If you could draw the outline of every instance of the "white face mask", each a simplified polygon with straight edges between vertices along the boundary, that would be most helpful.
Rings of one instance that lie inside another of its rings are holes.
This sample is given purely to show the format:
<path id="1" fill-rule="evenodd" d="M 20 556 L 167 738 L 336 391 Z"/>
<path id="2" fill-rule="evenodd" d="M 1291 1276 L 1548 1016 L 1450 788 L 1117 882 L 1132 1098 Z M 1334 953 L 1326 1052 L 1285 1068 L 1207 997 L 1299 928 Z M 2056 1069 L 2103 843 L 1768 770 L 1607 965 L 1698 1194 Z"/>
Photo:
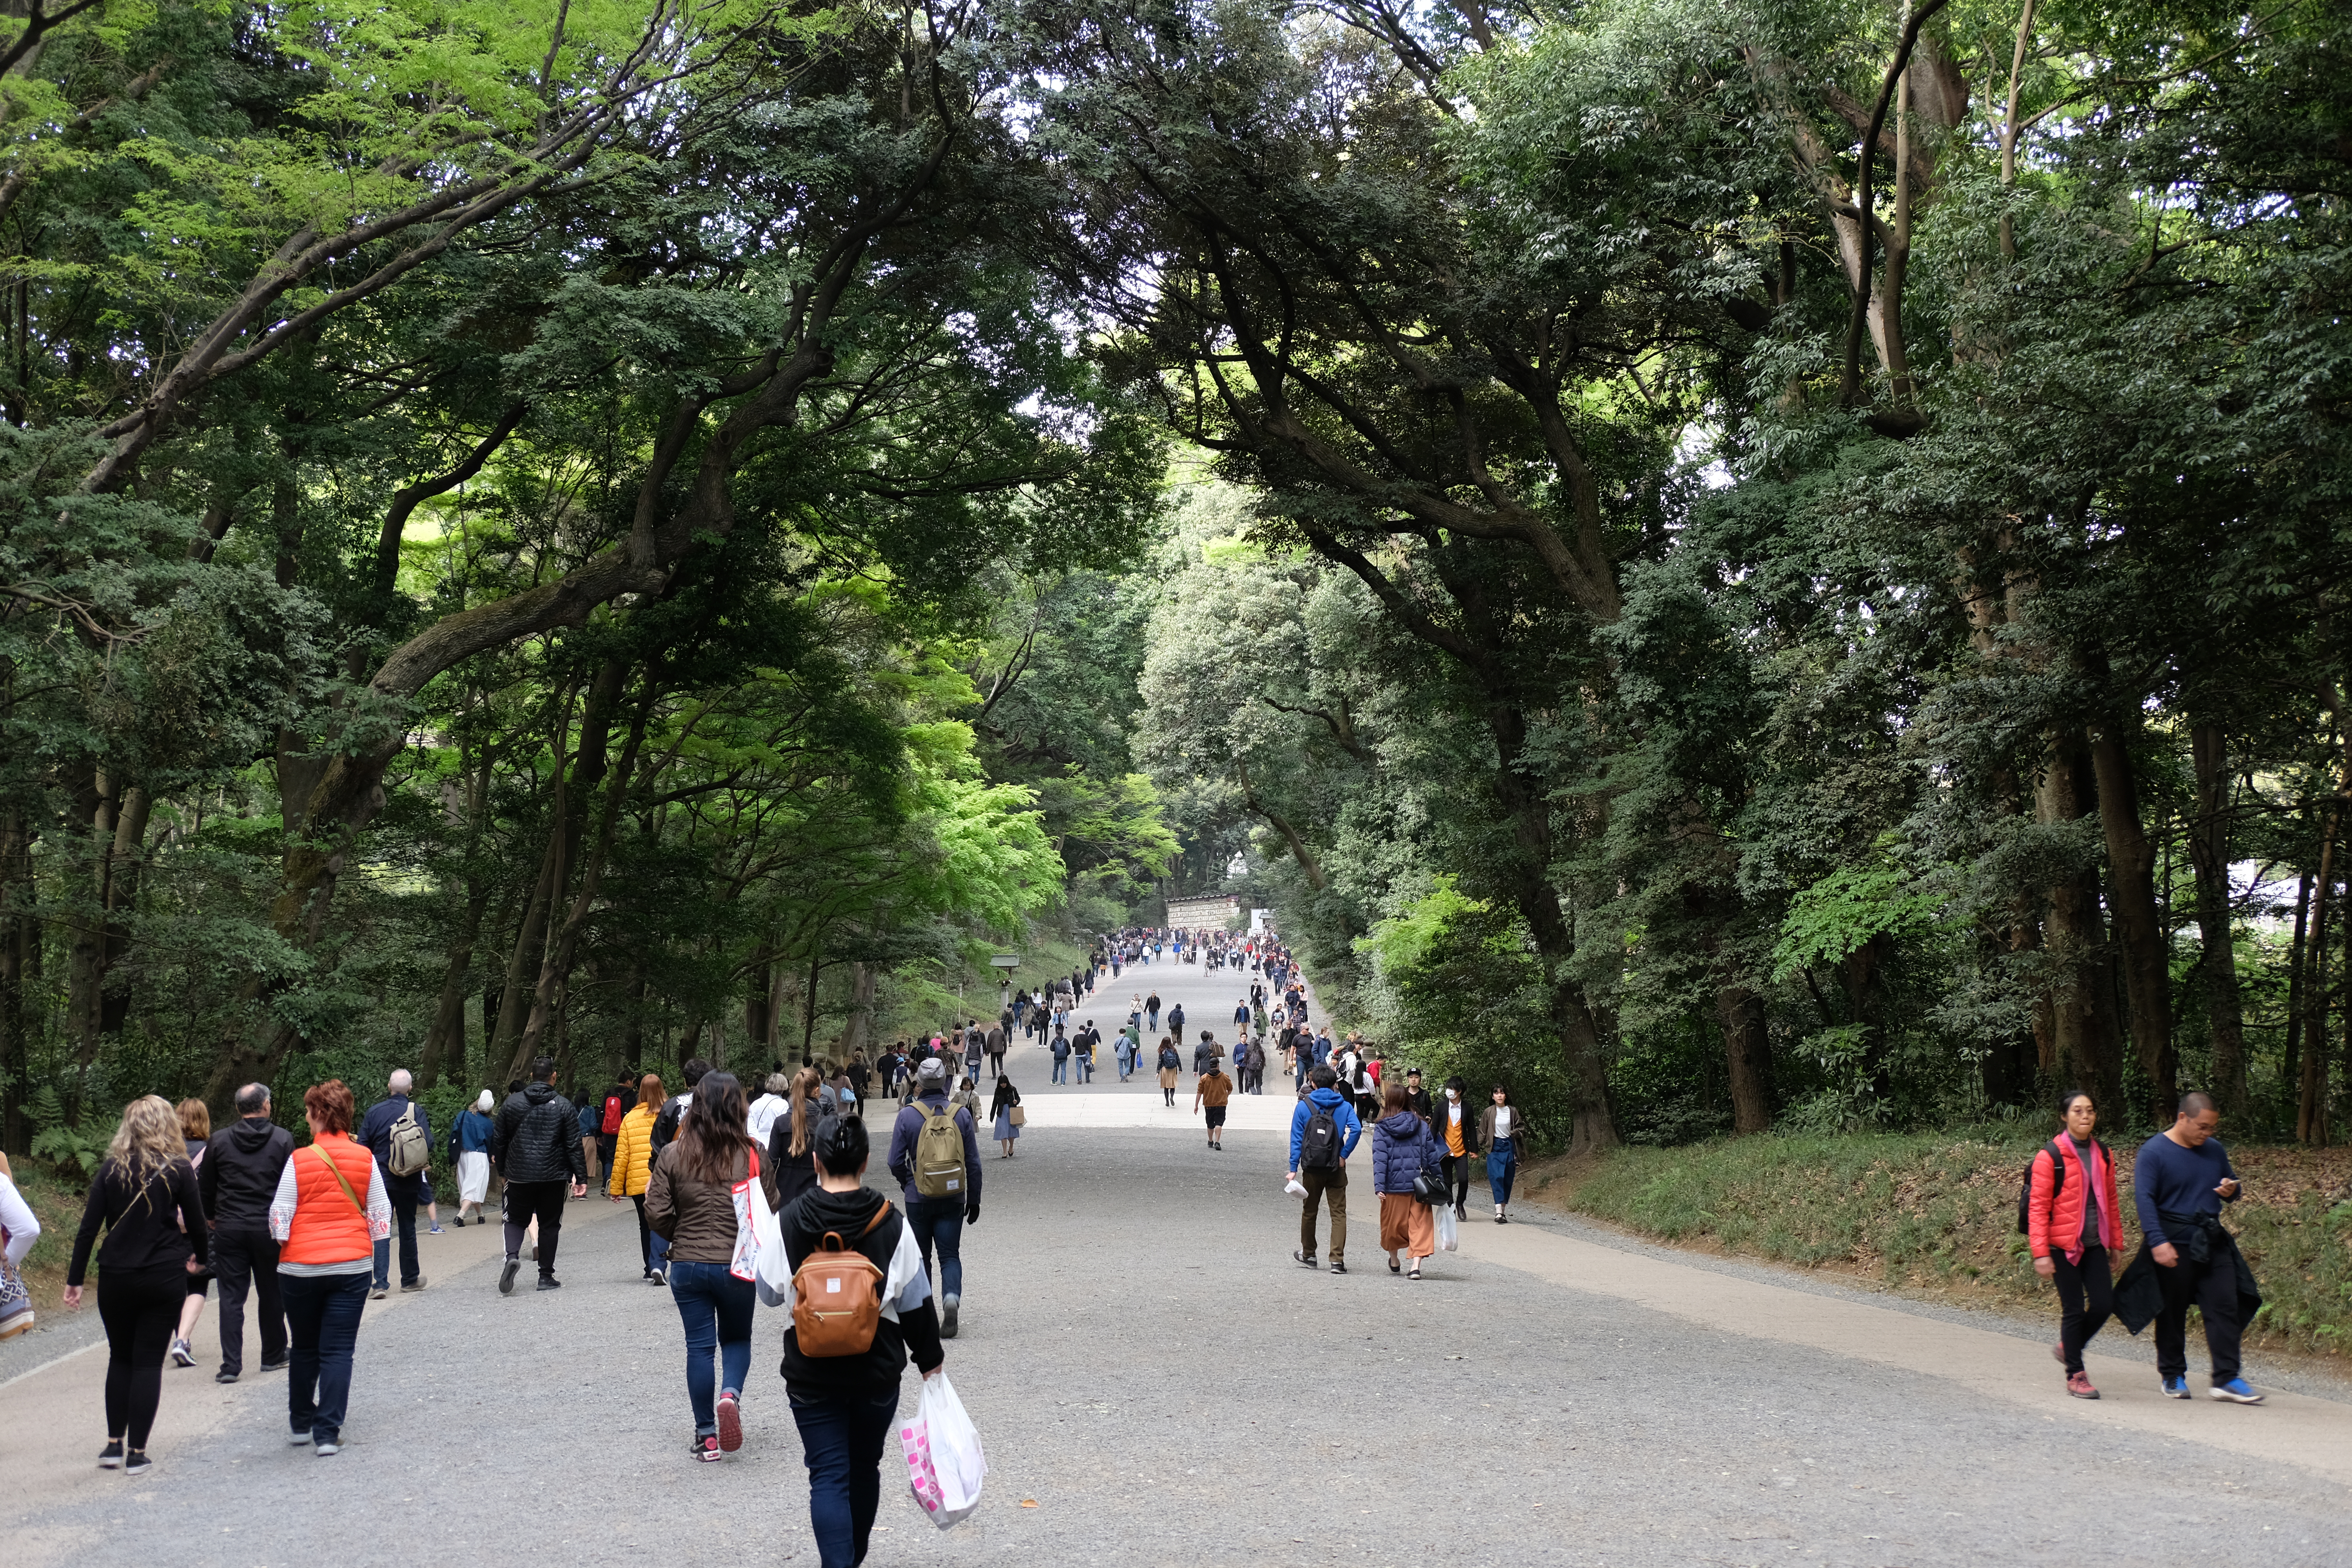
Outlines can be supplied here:
<path id="1" fill-rule="evenodd" d="M 1449 1100 L 1457 1100 L 1459 1098 L 1459 1091 L 1449 1088 L 1446 1091 Z"/>

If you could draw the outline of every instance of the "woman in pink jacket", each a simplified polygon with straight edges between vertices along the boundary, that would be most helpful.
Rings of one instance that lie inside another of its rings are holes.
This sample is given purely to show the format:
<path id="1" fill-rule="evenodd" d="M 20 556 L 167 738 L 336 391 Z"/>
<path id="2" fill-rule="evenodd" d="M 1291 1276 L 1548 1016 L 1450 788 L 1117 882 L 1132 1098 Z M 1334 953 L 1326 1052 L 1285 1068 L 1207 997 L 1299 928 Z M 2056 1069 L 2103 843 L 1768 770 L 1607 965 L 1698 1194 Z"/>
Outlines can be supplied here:
<path id="1" fill-rule="evenodd" d="M 2094 1136 L 2098 1113 L 2089 1094 L 2073 1089 L 2060 1098 L 2064 1130 L 2036 1153 L 2031 1166 L 2027 1214 L 2029 1240 L 2037 1273 L 2057 1283 L 2061 1303 L 2061 1339 L 2052 1351 L 2065 1369 L 2067 1393 L 2078 1398 L 2095 1399 L 2100 1396 L 2084 1371 L 2083 1349 L 2112 1315 L 2114 1301 L 2110 1258 L 2121 1249 L 2122 1240 L 2115 1174 L 2109 1150 Z"/>

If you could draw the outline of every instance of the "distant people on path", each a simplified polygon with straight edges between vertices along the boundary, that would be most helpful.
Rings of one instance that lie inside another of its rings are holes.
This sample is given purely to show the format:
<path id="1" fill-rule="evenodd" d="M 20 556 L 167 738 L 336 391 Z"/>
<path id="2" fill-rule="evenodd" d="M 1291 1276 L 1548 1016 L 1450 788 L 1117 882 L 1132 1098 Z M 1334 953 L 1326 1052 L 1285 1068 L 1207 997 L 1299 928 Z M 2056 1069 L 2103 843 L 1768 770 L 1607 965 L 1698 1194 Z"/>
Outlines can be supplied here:
<path id="1" fill-rule="evenodd" d="M 1392 1083 L 1383 1090 L 1382 1115 L 1373 1129 L 1373 1168 L 1375 1193 L 1379 1195 L 1381 1240 L 1391 1274 L 1400 1272 L 1400 1253 L 1404 1254 L 1406 1277 L 1419 1280 L 1422 1262 L 1437 1250 L 1433 1209 L 1421 1202 L 1414 1184 L 1419 1177 L 1438 1168 L 1436 1146 L 1427 1123 L 1410 1107 L 1403 1085 Z"/>
<path id="2" fill-rule="evenodd" d="M 1459 1075 L 1448 1078 L 1443 1091 L 1444 1099 L 1432 1117 L 1433 1130 L 1440 1144 L 1442 1171 L 1447 1184 L 1457 1220 L 1466 1218 L 1466 1200 L 1472 1159 L 1479 1152 L 1478 1128 L 1481 1121 L 1466 1110 L 1466 1084 Z"/>
<path id="3" fill-rule="evenodd" d="M 365 1147 L 352 1137 L 354 1099 L 341 1080 L 330 1080 L 306 1091 L 303 1108 L 313 1142 L 292 1153 L 283 1170 L 269 1209 L 270 1230 L 278 1242 L 280 1289 L 287 1314 L 289 1349 L 289 1442 L 311 1445 L 317 1458 L 331 1457 L 339 1451 L 355 1359 L 356 1335 L 370 1291 L 376 1246 L 392 1236 L 392 1209 L 382 1171 Z"/>
<path id="4" fill-rule="evenodd" d="M 553 1086 L 555 1060 L 543 1053 L 531 1060 L 532 1081 L 509 1098 L 500 1109 L 494 1135 L 493 1158 L 506 1180 L 505 1261 L 499 1279 L 499 1294 L 510 1294 L 520 1265 L 526 1216 L 536 1216 L 539 1291 L 561 1288 L 554 1268 L 567 1192 L 575 1196 L 585 1194 L 586 1172 L 572 1108 Z"/>
<path id="5" fill-rule="evenodd" d="M 636 1104 L 623 1117 L 607 1184 L 608 1197 L 615 1203 L 626 1198 L 635 1204 L 641 1246 L 641 1279 L 649 1283 L 667 1284 L 666 1279 L 657 1279 L 652 1229 L 646 1215 L 645 1194 L 649 1185 L 653 1158 L 652 1129 L 664 1102 L 664 1085 L 657 1074 L 646 1073 L 639 1079 Z"/>
<path id="6" fill-rule="evenodd" d="M 989 1112 L 992 1136 L 1002 1144 L 1002 1158 L 1013 1157 L 1025 1115 L 1017 1119 L 1013 1113 L 1022 1102 L 1019 1092 L 1007 1076 L 999 1073 Z"/>
<path id="7" fill-rule="evenodd" d="M 601 1184 L 604 1179 L 604 1167 L 600 1164 L 598 1142 L 602 1111 L 601 1100 L 582 1089 L 572 1098 L 582 1146 L 583 1160 L 588 1184 Z"/>
<path id="8" fill-rule="evenodd" d="M 1155 990 L 1144 1001 L 1147 1028 L 1155 1034 L 1159 1029 L 1159 1018 L 1161 1009 L 1161 1000 Z"/>
<path id="9" fill-rule="evenodd" d="M 1170 1009 L 1168 1015 L 1170 1033 L 1180 1040 L 1183 1037 L 1183 1032 L 1185 1025 L 1185 1016 L 1181 1002 Z"/>
<path id="10" fill-rule="evenodd" d="M 949 1105 L 943 1066 L 934 1059 L 922 1064 L 914 1100 L 898 1111 L 888 1149 L 887 1168 L 902 1187 L 907 1224 L 913 1231 L 927 1276 L 935 1247 L 939 1261 L 939 1324 L 942 1339 L 956 1337 L 962 1289 L 961 1233 L 979 1218 L 982 1184 L 976 1131 L 970 1112 Z"/>
<path id="11" fill-rule="evenodd" d="M 170 1360 L 178 1367 L 193 1367 L 196 1361 L 191 1342 L 195 1323 L 199 1318 L 212 1274 L 208 1267 L 186 1277 L 184 1300 L 169 1350 Z M 205 1163 L 211 1130 L 209 1110 L 203 1100 L 192 1098 L 181 1101 L 174 1109 L 181 1124 L 186 1155 L 198 1175 L 199 1194 L 202 1189 L 202 1168 Z"/>
<path id="12" fill-rule="evenodd" d="M 1172 1037 L 1163 1036 L 1159 1046 L 1157 1058 L 1158 1077 L 1162 1092 L 1164 1105 L 1172 1108 L 1175 1103 L 1174 1096 L 1182 1068 L 1181 1054 Z"/>
<path id="13" fill-rule="evenodd" d="M 2083 1362 L 2084 1348 L 2113 1314 L 2114 1298 L 2110 1260 L 2121 1247 L 2120 1216 L 2110 1151 L 2095 1138 L 2096 1109 L 2089 1093 L 2074 1089 L 2061 1098 L 2062 1131 L 2035 1154 L 2029 1169 L 2028 1237 L 2036 1272 L 2056 1282 L 2061 1304 L 2061 1338 L 2053 1352 L 2064 1368 L 2067 1393 L 2078 1398 L 2097 1399 L 2100 1394 L 2088 1379 Z"/>
<path id="14" fill-rule="evenodd" d="M 1268 1060 L 1263 1037 L 1252 1037 L 1245 1047 L 1236 1047 L 1243 1051 L 1241 1087 L 1244 1092 L 1262 1096 L 1265 1070 Z"/>
<path id="15" fill-rule="evenodd" d="M 288 1366 L 288 1331 L 278 1274 L 279 1247 L 270 1229 L 269 1209 L 293 1148 L 291 1134 L 270 1119 L 271 1097 L 268 1086 L 254 1082 L 239 1089 L 233 1103 L 238 1118 L 213 1133 L 198 1173 L 200 1197 L 210 1225 L 210 1262 L 219 1288 L 218 1330 L 222 1354 L 215 1382 L 233 1384 L 242 1374 L 245 1306 L 250 1293 L 255 1299 L 261 1372 L 282 1371 Z"/>
<path id="16" fill-rule="evenodd" d="M 736 1191 L 752 1181 L 758 1170 L 740 1084 L 731 1074 L 715 1070 L 702 1077 L 675 1138 L 655 1160 L 645 1199 L 647 1221 L 670 1244 L 667 1265 L 670 1290 L 682 1320 L 687 1356 L 687 1385 L 695 1430 L 690 1450 L 698 1460 L 712 1462 L 741 1447 L 740 1394 L 749 1373 L 756 1298 L 754 1281 L 730 1272 L 739 1233 Z"/>
<path id="17" fill-rule="evenodd" d="M 1224 1075 L 1213 1059 L 1206 1073 L 1198 1079 L 1193 1112 L 1204 1115 L 1209 1147 L 1213 1150 L 1222 1150 L 1222 1131 L 1227 1117 L 1227 1105 L 1234 1089 L 1233 1080 Z"/>
<path id="18" fill-rule="evenodd" d="M 780 1070 L 766 1077 L 761 1095 L 751 1101 L 747 1110 L 747 1130 L 753 1148 L 764 1150 L 769 1146 L 777 1120 L 788 1111 L 793 1080 Z"/>
<path id="19" fill-rule="evenodd" d="M 794 1310 L 785 1333 L 782 1372 L 793 1415 L 802 1438 L 810 1488 L 810 1516 L 821 1568 L 852 1568 L 865 1560 L 881 1495 L 880 1462 L 898 1405 L 898 1379 L 910 1356 L 925 1378 L 941 1370 L 945 1356 L 924 1264 L 908 1224 L 882 1195 L 863 1185 L 870 1143 L 861 1117 L 842 1117 L 824 1122 L 815 1146 L 819 1185 L 782 1215 L 782 1233 L 793 1279 Z M 820 1321 L 798 1310 L 818 1270 L 841 1285 L 844 1297 L 867 1292 L 878 1308 L 866 1331 L 863 1312 Z M 839 1258 L 834 1248 L 856 1254 L 863 1265 Z M 820 1341 L 803 1344 L 803 1326 Z"/>
<path id="20" fill-rule="evenodd" d="M 1491 1103 L 1482 1113 L 1479 1141 L 1486 1152 L 1486 1171 L 1497 1224 L 1508 1224 L 1507 1211 L 1515 1181 L 1518 1142 L 1525 1134 L 1517 1109 L 1511 1105 L 1507 1089 L 1498 1083 L 1491 1091 Z"/>
<path id="21" fill-rule="evenodd" d="M 38 1218 L 14 1182 L 13 1173 L 5 1152 L 0 1152 L 0 1342 L 27 1331 L 36 1325 L 37 1312 L 21 1272 L 23 1263 L 43 1230 Z"/>
<path id="22" fill-rule="evenodd" d="M 1407 1106 L 1426 1121 L 1433 1122 L 1435 1114 L 1431 1097 L 1423 1086 L 1422 1070 L 1415 1067 L 1408 1070 L 1404 1081 Z"/>
<path id="23" fill-rule="evenodd" d="M 1223 1059 L 1224 1053 L 1223 1046 L 1217 1041 L 1213 1031 L 1202 1029 L 1193 1053 L 1192 1070 L 1196 1077 L 1203 1076 Z"/>
<path id="24" fill-rule="evenodd" d="M 430 1121 L 426 1108 L 411 1100 L 412 1079 L 406 1068 L 390 1074 L 387 1097 L 370 1108 L 357 1132 L 358 1142 L 368 1147 L 383 1173 L 394 1219 L 398 1243 L 401 1289 L 404 1291 L 421 1290 L 426 1282 L 420 1267 L 415 1231 L 416 1210 L 431 1194 L 426 1165 L 404 1172 L 394 1163 L 395 1128 L 404 1142 L 422 1132 L 421 1151 L 430 1151 Z M 377 1247 L 373 1262 L 373 1298 L 380 1300 L 387 1296 L 393 1243 L 388 1239 Z"/>
<path id="25" fill-rule="evenodd" d="M 209 1236 L 196 1174 L 188 1156 L 181 1121 L 171 1102 L 149 1094 L 127 1106 L 86 1198 L 62 1299 L 68 1310 L 79 1310 L 93 1246 L 104 1229 L 105 1242 L 99 1251 L 98 1306 L 110 1352 L 103 1393 L 108 1439 L 100 1458 L 100 1467 L 141 1473 L 152 1468 L 146 1447 L 160 1403 L 163 1364 L 193 1277 L 208 1258 Z"/>
<path id="26" fill-rule="evenodd" d="M 1056 1032 L 1052 1039 L 1050 1050 L 1053 1060 L 1051 1082 L 1057 1084 L 1067 1083 L 1068 1060 L 1072 1050 L 1069 1041 L 1060 1033 L 1057 1022 Z"/>
<path id="27" fill-rule="evenodd" d="M 991 1077 L 1002 1077 L 1003 1069 L 1003 1062 L 1008 1042 L 1008 1029 L 1004 1020 L 1001 1018 L 990 1026 L 983 1038 L 983 1050 L 987 1059 L 986 1069 Z"/>
<path id="28" fill-rule="evenodd" d="M 1350 1100 L 1338 1091 L 1333 1069 L 1323 1064 L 1309 1075 L 1314 1087 L 1294 1110 L 1289 1142 L 1289 1178 L 1303 1188 L 1300 1248 L 1293 1253 L 1296 1260 L 1308 1267 L 1317 1267 L 1316 1220 L 1318 1205 L 1328 1195 L 1330 1215 L 1330 1267 L 1333 1273 L 1345 1275 L 1346 1215 L 1346 1162 L 1360 1139 L 1362 1129 Z"/>
<path id="29" fill-rule="evenodd" d="M 469 1209 L 477 1225 L 487 1223 L 480 1211 L 487 1199 L 491 1168 L 489 1148 L 496 1126 L 491 1115 L 496 1101 L 490 1089 L 485 1088 L 475 1101 L 457 1117 L 454 1134 L 459 1190 L 459 1209 L 454 1223 L 463 1228 Z M 612 1153 L 606 1151 L 606 1166 L 612 1165 Z"/>
<path id="30" fill-rule="evenodd" d="M 2187 1400 L 2186 1313 L 2192 1303 L 2200 1310 L 2210 1363 L 2210 1398 L 2250 1405 L 2264 1400 L 2241 1375 L 2241 1337 L 2261 1299 L 2232 1236 L 2219 1221 L 2222 1204 L 2236 1202 L 2242 1189 L 2224 1146 L 2214 1135 L 2221 1119 L 2210 1095 L 2195 1091 L 2182 1097 L 2174 1126 L 2150 1138 L 2138 1151 L 2132 1182 L 2144 1239 L 2142 1251 L 2117 1288 L 2129 1290 L 2136 1273 L 2153 1272 L 2162 1304 L 2155 1318 L 2158 1362 L 2163 1392 L 2172 1397 Z"/>
<path id="31" fill-rule="evenodd" d="M 625 1068 L 619 1071 L 614 1083 L 606 1089 L 601 1101 L 597 1153 L 602 1164 L 592 1166 L 592 1181 L 607 1180 L 615 1156 L 620 1124 L 636 1102 L 639 1075 Z"/>

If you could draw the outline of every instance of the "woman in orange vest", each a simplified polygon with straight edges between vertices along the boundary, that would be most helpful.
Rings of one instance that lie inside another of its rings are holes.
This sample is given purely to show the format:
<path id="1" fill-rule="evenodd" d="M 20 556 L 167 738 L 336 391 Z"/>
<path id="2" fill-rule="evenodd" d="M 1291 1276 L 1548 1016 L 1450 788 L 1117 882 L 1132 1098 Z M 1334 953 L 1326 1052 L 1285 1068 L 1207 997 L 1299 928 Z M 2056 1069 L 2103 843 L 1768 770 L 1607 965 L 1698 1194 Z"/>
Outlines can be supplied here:
<path id="1" fill-rule="evenodd" d="M 337 1454 L 348 1400 L 356 1333 L 369 1291 L 374 1243 L 390 1237 L 391 1208 L 372 1152 L 352 1139 L 353 1095 L 340 1079 L 310 1088 L 303 1100 L 313 1142 L 296 1151 L 284 1168 L 269 1213 L 270 1229 L 280 1245 L 278 1272 L 289 1331 L 290 1442 L 310 1442 L 320 1458 Z"/>

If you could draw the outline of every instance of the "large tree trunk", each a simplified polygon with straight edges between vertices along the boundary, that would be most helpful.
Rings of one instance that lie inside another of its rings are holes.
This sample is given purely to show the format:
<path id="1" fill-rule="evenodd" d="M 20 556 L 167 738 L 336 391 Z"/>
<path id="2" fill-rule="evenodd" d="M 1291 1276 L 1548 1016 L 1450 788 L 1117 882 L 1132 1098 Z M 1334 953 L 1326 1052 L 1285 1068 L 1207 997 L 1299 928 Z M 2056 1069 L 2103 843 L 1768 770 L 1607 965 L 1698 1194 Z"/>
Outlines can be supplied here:
<path id="1" fill-rule="evenodd" d="M 497 1022 L 485 1060 L 494 1074 L 503 1066 L 506 1079 L 527 1078 L 528 1057 L 518 1058 L 514 1047 L 521 1037 L 533 996 L 524 979 L 534 968 L 543 942 L 549 910 L 561 879 L 565 826 L 562 819 L 560 785 L 555 797 L 556 819 L 550 826 L 537 876 L 505 968 Z"/>
<path id="2" fill-rule="evenodd" d="M 98 1008 L 97 1033 L 100 1038 L 120 1033 L 131 1004 L 131 978 L 123 969 L 131 946 L 131 931 L 123 913 L 136 903 L 152 801 L 147 790 L 132 786 L 124 791 L 100 881 L 101 923 L 95 986 Z"/>
<path id="3" fill-rule="evenodd" d="M 2159 1122 L 2168 1119 L 2179 1096 L 2171 1014 L 2168 933 L 2165 928 L 2155 888 L 2155 856 L 2141 818 L 2134 771 L 2121 736 L 2112 730 L 2090 742 L 2101 821 L 2114 887 L 2114 923 L 2121 955 L 2131 1033 L 2139 1068 L 2153 1088 Z"/>
<path id="4" fill-rule="evenodd" d="M 2218 724 L 2193 722 L 2190 738 L 2197 794 L 2197 816 L 2187 837 L 2195 879 L 2201 948 L 2199 973 L 2209 1020 L 2212 1054 L 2211 1092 L 2228 1125 L 2242 1125 L 2249 1105 L 2241 991 L 2236 964 L 2229 875 L 2231 784 L 2225 735 Z"/>
<path id="5" fill-rule="evenodd" d="M 2328 950 L 2329 917 L 2337 901 L 2334 897 L 2334 870 L 2341 816 L 2338 802 L 2329 803 L 2324 823 L 2310 936 L 2306 945 L 2310 960 L 2304 993 L 2304 1029 L 2297 1095 L 2296 1140 L 2313 1147 L 2325 1146 L 2327 1131 L 2325 1104 L 2326 1072 L 2326 1024 L 2329 1011 Z"/>
<path id="6" fill-rule="evenodd" d="M 2290 981 L 2280 1080 L 2287 1092 L 2294 1092 L 2300 1082 L 2299 1067 L 2307 964 L 2308 924 L 2312 900 L 2313 879 L 2308 868 L 2301 873 L 2290 950 Z"/>
<path id="7" fill-rule="evenodd" d="M 865 1048 L 870 1040 L 877 980 L 875 966 L 864 961 L 852 961 L 850 967 L 850 1002 L 842 1034 L 835 1049 L 836 1059 L 845 1062 L 853 1052 Z"/>
<path id="8" fill-rule="evenodd" d="M 2084 1088 L 2110 1117 L 2120 1118 L 2123 1110 L 2120 1050 L 2112 1005 L 2111 959 L 2105 949 L 2096 873 L 2087 869 L 2049 889 L 2045 937 L 2059 973 L 2047 993 L 2058 1071 L 2067 1088 Z M 2075 820 L 2093 810 L 2089 760 L 2082 754 L 2079 736 L 2069 734 L 2054 741 L 2035 790 L 2036 818 L 2047 824 Z"/>
<path id="9" fill-rule="evenodd" d="M 446 1055 L 452 1080 L 463 1079 L 467 1057 L 465 1012 L 474 952 L 490 893 L 485 879 L 471 879 L 458 935 L 446 949 L 444 979 L 432 1024 L 423 1047 L 417 1077 L 418 1091 L 430 1090 L 439 1079 Z"/>
<path id="10" fill-rule="evenodd" d="M 1762 998 L 1750 988 L 1737 984 L 1722 986 L 1717 994 L 1717 1011 L 1727 1053 L 1735 1134 L 1752 1134 L 1769 1131 L 1774 1110 L 1774 1096 L 1766 1014 Z"/>

